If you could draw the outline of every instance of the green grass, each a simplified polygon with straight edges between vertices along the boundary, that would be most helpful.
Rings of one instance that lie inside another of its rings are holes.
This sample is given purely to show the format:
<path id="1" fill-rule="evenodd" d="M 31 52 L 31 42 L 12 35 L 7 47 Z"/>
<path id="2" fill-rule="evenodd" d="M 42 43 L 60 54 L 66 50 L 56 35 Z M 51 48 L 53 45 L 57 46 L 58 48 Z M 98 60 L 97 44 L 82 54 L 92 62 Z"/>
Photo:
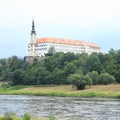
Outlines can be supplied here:
<path id="1" fill-rule="evenodd" d="M 38 87 L 34 86 L 21 86 L 23 85 L 9 87 L 3 88 L 5 87 L 0 87 L 0 94 L 6 94 L 23 95 L 32 95 L 49 96 L 53 96 L 70 97 L 98 97 L 115 98 L 120 98 L 120 84 L 114 84 L 112 85 L 99 85 L 88 87 L 84 90 L 77 90 L 70 85 L 53 86 L 43 86 L 45 87 L 37 86 Z"/>
<path id="2" fill-rule="evenodd" d="M 4 113 L 4 116 L 0 116 L 0 120 L 61 120 L 57 118 L 53 115 L 49 115 L 48 117 L 32 117 L 29 113 L 25 113 L 22 117 L 18 117 L 16 114 L 16 113 L 11 112 L 8 112 Z"/>
<path id="3" fill-rule="evenodd" d="M 23 117 L 18 117 L 15 115 L 11 115 L 9 116 L 5 117 L 7 116 L 0 116 L 0 120 L 65 120 L 63 119 L 57 118 L 53 115 L 51 115 L 47 117 L 31 117 L 30 119 L 26 119 Z M 83 120 L 80 118 L 71 118 L 71 120 Z M 92 119 L 91 118 L 91 120 L 92 120 Z"/>

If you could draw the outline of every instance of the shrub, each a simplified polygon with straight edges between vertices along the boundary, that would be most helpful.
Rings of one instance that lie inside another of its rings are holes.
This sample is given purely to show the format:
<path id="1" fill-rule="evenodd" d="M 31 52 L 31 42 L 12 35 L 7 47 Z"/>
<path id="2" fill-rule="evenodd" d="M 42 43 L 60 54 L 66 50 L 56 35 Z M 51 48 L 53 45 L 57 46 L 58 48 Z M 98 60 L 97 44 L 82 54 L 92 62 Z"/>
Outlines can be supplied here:
<path id="1" fill-rule="evenodd" d="M 100 77 L 99 78 L 99 84 L 108 85 L 106 84 L 116 83 L 114 76 L 113 76 L 108 73 L 101 73 Z"/>
<path id="2" fill-rule="evenodd" d="M 54 115 L 50 115 L 49 118 L 49 120 L 57 120 L 55 116 Z"/>
<path id="3" fill-rule="evenodd" d="M 21 119 L 17 118 L 15 113 L 11 112 L 6 112 L 4 115 L 3 120 L 19 120 Z"/>
<path id="4" fill-rule="evenodd" d="M 3 84 L 2 83 L 1 88 L 4 89 L 10 88 L 10 85 L 8 84 Z"/>
<path id="5" fill-rule="evenodd" d="M 92 81 L 92 79 L 87 75 L 84 76 L 79 74 L 73 74 L 68 77 L 69 82 L 70 80 L 71 82 L 74 86 L 77 86 L 75 87 L 79 90 L 81 90 L 85 89 L 85 88 L 88 84 L 89 86 L 93 84 Z"/>
<path id="6" fill-rule="evenodd" d="M 92 80 L 94 85 L 97 85 L 99 81 L 99 76 L 97 71 L 91 71 L 93 72 L 88 72 L 87 75 L 89 75 L 89 76 Z"/>
<path id="7" fill-rule="evenodd" d="M 30 120 L 31 119 L 31 115 L 27 113 L 25 113 L 23 117 L 23 120 Z"/>

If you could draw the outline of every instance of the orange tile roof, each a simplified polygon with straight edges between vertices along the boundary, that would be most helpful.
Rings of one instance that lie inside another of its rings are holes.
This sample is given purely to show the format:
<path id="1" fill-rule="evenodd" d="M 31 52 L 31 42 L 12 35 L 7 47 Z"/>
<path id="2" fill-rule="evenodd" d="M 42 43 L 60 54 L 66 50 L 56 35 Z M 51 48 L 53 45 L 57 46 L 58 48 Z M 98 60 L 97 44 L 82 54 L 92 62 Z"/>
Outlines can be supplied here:
<path id="1" fill-rule="evenodd" d="M 64 39 L 58 38 L 47 37 L 45 38 L 37 38 L 36 41 L 38 43 L 52 43 L 65 44 L 79 46 L 88 46 L 92 47 L 99 48 L 99 46 L 97 44 L 83 41 L 77 40 Z"/>

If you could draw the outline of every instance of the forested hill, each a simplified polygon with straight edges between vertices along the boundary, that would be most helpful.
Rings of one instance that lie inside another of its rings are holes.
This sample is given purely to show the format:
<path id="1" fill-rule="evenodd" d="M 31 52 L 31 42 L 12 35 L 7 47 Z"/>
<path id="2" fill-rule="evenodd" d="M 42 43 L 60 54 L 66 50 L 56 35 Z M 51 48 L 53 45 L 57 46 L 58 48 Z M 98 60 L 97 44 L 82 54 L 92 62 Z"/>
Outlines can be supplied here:
<path id="1" fill-rule="evenodd" d="M 27 85 L 50 85 L 69 84 L 74 83 L 74 85 L 78 84 L 75 80 L 81 79 L 85 82 L 87 81 L 89 85 L 94 84 L 106 84 L 114 82 L 116 82 L 120 83 L 120 50 L 115 50 L 111 49 L 107 54 L 105 54 L 99 53 L 101 54 L 94 53 L 88 56 L 86 53 L 79 54 L 67 53 L 66 54 L 62 53 L 56 53 L 53 55 L 47 55 L 44 60 L 38 61 L 36 60 L 31 64 L 27 62 L 24 62 L 24 60 L 18 58 L 17 56 L 13 56 L 9 58 L 5 59 L 0 59 L 0 80 L 3 81 L 7 81 L 12 85 L 16 85 L 20 84 Z"/>

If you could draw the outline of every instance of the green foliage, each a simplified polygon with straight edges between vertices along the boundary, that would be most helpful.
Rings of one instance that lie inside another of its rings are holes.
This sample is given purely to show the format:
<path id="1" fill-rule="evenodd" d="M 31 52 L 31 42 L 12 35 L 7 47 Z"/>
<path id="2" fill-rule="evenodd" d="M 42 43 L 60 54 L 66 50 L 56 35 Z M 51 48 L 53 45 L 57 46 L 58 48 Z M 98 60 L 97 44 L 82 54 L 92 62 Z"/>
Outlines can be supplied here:
<path id="1" fill-rule="evenodd" d="M 70 62 L 66 65 L 65 65 L 64 69 L 64 73 L 67 75 L 75 73 L 75 72 L 77 68 L 74 63 Z"/>
<path id="2" fill-rule="evenodd" d="M 41 84 L 45 84 L 43 85 L 47 84 L 48 81 L 47 80 L 49 73 L 45 68 L 40 67 L 40 68 L 37 69 L 35 73 L 36 83 L 37 85 Z"/>
<path id="3" fill-rule="evenodd" d="M 17 85 L 25 83 L 24 82 L 25 74 L 23 70 L 19 69 L 16 69 L 13 73 L 11 81 L 12 80 L 13 81 L 13 85 Z"/>
<path id="4" fill-rule="evenodd" d="M 40 117 L 42 118 L 35 118 L 37 117 L 33 118 L 35 117 L 31 117 L 31 115 L 27 113 L 24 114 L 23 117 L 17 117 L 15 113 L 11 112 L 6 112 L 3 117 L 1 116 L 0 115 L 0 120 L 57 120 L 57 119 L 54 115 L 50 115 L 47 117 L 42 117 L 44 118 Z M 59 120 L 59 119 L 58 118 L 58 120 Z"/>
<path id="5" fill-rule="evenodd" d="M 45 66 L 48 71 L 52 72 L 55 68 L 56 63 L 56 59 L 52 56 L 47 56 L 49 57 L 45 58 Z"/>
<path id="6" fill-rule="evenodd" d="M 2 84 L 1 87 L 2 89 L 6 89 L 10 87 L 12 87 L 8 84 Z"/>
<path id="7" fill-rule="evenodd" d="M 25 113 L 23 117 L 23 120 L 30 120 L 31 119 L 31 115 L 27 113 Z"/>
<path id="8" fill-rule="evenodd" d="M 62 70 L 58 68 L 56 68 L 53 73 L 52 81 L 53 79 L 53 81 L 51 82 L 57 85 L 66 84 L 64 78 L 65 75 L 63 70 Z"/>
<path id="9" fill-rule="evenodd" d="M 20 59 L 19 60 L 17 56 L 11 56 L 13 57 L 9 57 L 7 61 L 8 61 L 9 66 L 12 71 L 17 70 L 15 69 L 20 69 L 22 66 L 21 65 L 23 61 Z"/>
<path id="10" fill-rule="evenodd" d="M 91 71 L 93 72 L 88 72 L 87 74 L 92 80 L 94 85 L 100 84 L 99 83 L 99 75 L 97 71 Z"/>
<path id="11" fill-rule="evenodd" d="M 12 75 L 11 69 L 10 68 L 6 68 L 2 73 L 2 80 L 4 81 L 8 80 L 9 81 L 11 79 Z"/>
<path id="12" fill-rule="evenodd" d="M 69 52 L 65 54 L 64 55 L 63 61 L 64 59 L 64 61 L 69 62 L 73 60 L 75 60 L 75 55 L 76 54 Z"/>
<path id="13" fill-rule="evenodd" d="M 107 85 L 108 84 L 116 83 L 114 76 L 113 76 L 108 73 L 101 73 L 99 80 L 99 84 Z"/>
<path id="14" fill-rule="evenodd" d="M 81 82 L 83 82 L 85 85 L 88 78 L 92 79 L 92 81 L 94 85 L 99 84 L 106 84 L 109 82 L 112 83 L 111 81 L 118 81 L 116 82 L 120 83 L 120 50 L 115 50 L 111 49 L 108 54 L 101 54 L 93 53 L 89 55 L 85 53 L 80 54 L 68 53 L 61 53 L 63 52 L 56 53 L 46 56 L 45 56 L 44 60 L 38 61 L 40 60 L 35 60 L 32 64 L 25 62 L 16 56 L 9 57 L 8 59 L 0 59 L 0 80 L 9 82 L 9 85 L 21 85 L 19 84 L 26 85 L 53 85 L 66 84 L 70 84 L 70 82 L 68 79 L 71 74 L 83 74 Z M 101 73 L 109 73 L 109 75 L 101 75 Z M 114 80 L 110 78 L 107 76 L 113 76 Z M 109 78 L 108 82 L 104 82 L 102 81 L 108 81 L 104 78 Z"/>
<path id="15" fill-rule="evenodd" d="M 15 113 L 11 112 L 6 112 L 4 115 L 4 116 L 3 120 L 19 120 L 21 119 L 17 118 Z"/>
<path id="16" fill-rule="evenodd" d="M 8 112 L 4 113 L 4 117 L 0 117 L 0 120 L 31 120 L 31 115 L 27 113 L 26 112 L 23 116 L 23 118 L 18 118 L 16 115 L 16 113 L 9 111 L 11 112 Z"/>
<path id="17" fill-rule="evenodd" d="M 48 51 L 49 56 L 50 55 L 54 55 L 55 53 L 55 47 L 53 46 L 51 46 Z"/>
<path id="18" fill-rule="evenodd" d="M 74 86 L 77 86 L 75 87 L 79 90 L 81 90 L 85 89 L 85 88 L 88 84 L 89 86 L 92 85 L 92 79 L 87 75 L 84 76 L 79 74 L 73 74 L 68 77 L 69 82 L 70 80 L 71 82 Z"/>
<path id="19" fill-rule="evenodd" d="M 47 118 L 50 120 L 57 120 L 57 118 L 53 115 L 51 115 Z"/>
<path id="20" fill-rule="evenodd" d="M 101 64 L 97 53 L 92 53 L 88 58 L 87 60 L 84 68 L 84 72 L 85 74 L 89 72 L 96 71 L 99 73 L 101 72 L 101 67 L 102 65 Z"/>

